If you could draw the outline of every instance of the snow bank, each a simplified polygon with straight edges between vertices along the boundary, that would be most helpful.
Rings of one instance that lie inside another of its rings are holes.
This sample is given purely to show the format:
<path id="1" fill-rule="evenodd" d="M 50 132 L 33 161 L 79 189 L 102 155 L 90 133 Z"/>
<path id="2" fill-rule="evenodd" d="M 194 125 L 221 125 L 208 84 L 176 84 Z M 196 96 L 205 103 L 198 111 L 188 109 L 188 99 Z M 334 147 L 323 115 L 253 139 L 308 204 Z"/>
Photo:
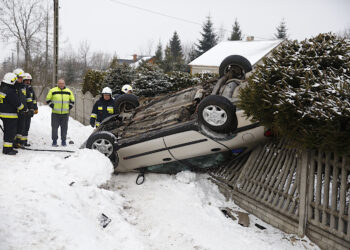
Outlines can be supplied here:
<path id="1" fill-rule="evenodd" d="M 85 149 L 77 149 L 92 131 L 91 127 L 86 127 L 71 119 L 69 123 L 69 139 L 75 142 L 66 149 L 75 150 L 75 154 L 27 151 L 20 150 L 18 156 L 7 156 L 0 154 L 0 249 L 44 249 L 90 250 L 135 249 L 209 249 L 215 250 L 236 249 L 295 249 L 314 248 L 307 239 L 293 243 L 287 239 L 291 237 L 251 216 L 251 226 L 247 228 L 240 227 L 237 222 L 225 217 L 219 207 L 228 207 L 241 211 L 233 202 L 227 202 L 219 192 L 217 187 L 208 180 L 206 175 L 184 172 L 174 176 L 147 174 L 145 183 L 140 186 L 135 184 L 136 174 L 111 175 L 113 168 L 109 160 L 98 152 Z M 38 115 L 33 120 L 29 138 L 33 148 L 51 148 L 50 110 L 46 107 L 40 106 Z M 104 229 L 100 221 L 102 213 L 112 220 Z M 268 229 L 262 231 L 254 226 L 255 221 Z"/>
<path id="2" fill-rule="evenodd" d="M 71 119 L 69 123 L 70 140 L 76 141 L 74 145 L 69 145 L 68 149 L 77 151 L 70 156 L 66 153 L 37 152 L 21 150 L 16 157 L 1 155 L 0 168 L 0 249 L 80 249 L 84 250 L 91 249 L 143 249 L 143 244 L 138 238 L 138 233 L 122 216 L 124 198 L 117 193 L 97 187 L 111 178 L 113 167 L 110 161 L 103 155 L 96 151 L 86 149 L 78 150 L 80 145 L 93 130 Z M 49 149 L 51 143 L 50 112 L 47 107 L 40 107 L 38 116 L 33 119 L 32 127 L 29 138 L 33 148 L 40 148 Z M 101 227 L 99 219 L 102 213 L 114 218 L 112 222 L 107 228 Z"/>
<path id="3" fill-rule="evenodd" d="M 149 241 L 149 249 L 215 249 L 219 250 L 246 249 L 318 249 L 306 239 L 297 240 L 292 244 L 290 239 L 293 235 L 288 235 L 250 215 L 251 224 L 247 229 L 241 226 L 235 221 L 224 216 L 220 208 L 225 207 L 231 208 L 235 211 L 243 211 L 231 201 L 226 201 L 216 185 L 209 181 L 207 175 L 183 172 L 173 176 L 166 175 L 146 174 L 146 181 L 140 186 L 135 185 L 136 174 L 123 174 L 113 177 L 110 188 L 119 191 L 123 197 L 126 197 L 128 204 L 125 208 L 129 215 L 129 221 L 135 225 Z M 256 227 L 255 222 L 267 228 L 263 231 Z"/>

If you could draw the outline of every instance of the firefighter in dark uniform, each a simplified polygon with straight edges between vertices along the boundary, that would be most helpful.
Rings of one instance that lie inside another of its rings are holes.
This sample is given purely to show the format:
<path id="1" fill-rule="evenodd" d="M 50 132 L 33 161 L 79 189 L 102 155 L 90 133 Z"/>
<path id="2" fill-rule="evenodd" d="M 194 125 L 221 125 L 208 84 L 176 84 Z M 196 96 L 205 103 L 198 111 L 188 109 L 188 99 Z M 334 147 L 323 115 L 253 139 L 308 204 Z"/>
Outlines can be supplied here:
<path id="1" fill-rule="evenodd" d="M 15 69 L 13 73 L 17 76 L 17 80 L 15 84 L 17 94 L 20 99 L 21 102 L 24 106 L 24 110 L 26 110 L 26 112 L 22 112 L 18 114 L 17 132 L 14 147 L 15 148 L 19 148 L 23 147 L 26 141 L 26 138 L 24 137 L 25 131 L 25 120 L 28 114 L 28 110 L 27 99 L 30 97 L 27 93 L 27 87 L 24 85 L 23 80 L 24 72 L 23 70 L 18 68 L 19 69 Z"/>
<path id="2" fill-rule="evenodd" d="M 27 88 L 27 99 L 28 113 L 25 118 L 25 122 L 24 131 L 22 135 L 24 144 L 22 145 L 27 146 L 27 147 L 31 145 L 28 142 L 28 135 L 30 127 L 31 122 L 31 118 L 36 114 L 38 113 L 38 109 L 36 97 L 34 90 L 31 84 L 32 80 L 32 76 L 28 73 L 25 73 L 23 79 L 24 84 Z"/>
<path id="3" fill-rule="evenodd" d="M 93 127 L 98 127 L 103 120 L 108 117 L 117 113 L 117 110 L 115 105 L 115 101 L 112 97 L 112 91 L 109 87 L 105 87 L 102 91 L 101 94 L 101 98 L 94 104 L 90 119 L 90 125 Z"/>
<path id="4" fill-rule="evenodd" d="M 16 92 L 14 85 L 17 79 L 16 75 L 12 73 L 6 73 L 1 83 L 0 90 L 0 117 L 3 123 L 4 127 L 4 135 L 3 154 L 12 155 L 16 155 L 17 151 L 13 149 L 13 145 L 15 137 L 17 131 L 18 113 L 22 113 L 25 111 L 24 106 L 21 102 Z"/>

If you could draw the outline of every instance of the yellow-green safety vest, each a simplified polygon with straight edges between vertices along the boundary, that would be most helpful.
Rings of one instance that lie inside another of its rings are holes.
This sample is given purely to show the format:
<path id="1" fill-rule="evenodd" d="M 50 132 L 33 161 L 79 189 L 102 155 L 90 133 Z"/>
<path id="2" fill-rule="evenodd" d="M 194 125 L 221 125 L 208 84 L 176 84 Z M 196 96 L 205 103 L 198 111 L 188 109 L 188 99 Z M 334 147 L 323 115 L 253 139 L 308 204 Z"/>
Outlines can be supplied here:
<path id="1" fill-rule="evenodd" d="M 58 114 L 68 114 L 70 109 L 69 110 L 69 106 L 74 104 L 75 100 L 73 92 L 68 88 L 64 87 L 66 88 L 60 89 L 59 87 L 55 87 L 50 90 L 46 98 L 46 102 L 49 104 L 53 103 L 54 105 L 52 111 L 53 113 Z"/>

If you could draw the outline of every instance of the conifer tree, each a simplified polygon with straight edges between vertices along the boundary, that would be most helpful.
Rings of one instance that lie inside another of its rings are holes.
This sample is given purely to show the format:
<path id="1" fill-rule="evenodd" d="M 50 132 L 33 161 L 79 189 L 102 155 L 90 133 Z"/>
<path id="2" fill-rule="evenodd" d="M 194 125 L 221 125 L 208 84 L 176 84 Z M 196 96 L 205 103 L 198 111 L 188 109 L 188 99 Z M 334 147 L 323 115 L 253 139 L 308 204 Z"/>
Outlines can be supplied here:
<path id="1" fill-rule="evenodd" d="M 113 93 L 120 93 L 120 90 L 123 85 L 132 83 L 135 77 L 135 74 L 133 68 L 132 69 L 129 65 L 123 64 L 112 64 L 113 68 L 112 66 L 107 72 L 102 84 L 103 87 L 109 87 L 112 89 Z"/>
<path id="2" fill-rule="evenodd" d="M 165 50 L 165 57 L 163 63 L 163 67 L 162 67 L 165 72 L 176 71 L 182 71 L 186 68 L 185 61 L 182 49 L 181 42 L 178 35 L 176 31 L 175 31 L 167 46 Z"/>
<path id="3" fill-rule="evenodd" d="M 172 71 L 173 67 L 173 58 L 169 44 L 167 44 L 165 48 L 164 55 L 165 53 L 164 59 L 162 63 L 162 67 L 161 68 L 165 71 L 163 72 L 168 72 Z"/>
<path id="4" fill-rule="evenodd" d="M 233 26 L 231 35 L 229 39 L 229 40 L 234 41 L 238 40 L 242 40 L 242 32 L 240 28 L 240 26 L 236 18 L 235 21 L 235 22 Z"/>
<path id="5" fill-rule="evenodd" d="M 117 67 L 119 63 L 118 62 L 117 56 L 115 54 L 111 60 L 109 67 L 110 68 L 116 68 Z"/>
<path id="6" fill-rule="evenodd" d="M 278 39 L 286 39 L 287 37 L 287 31 L 286 24 L 284 20 L 284 18 L 276 29 L 277 30 L 277 34 L 275 34 L 275 37 Z"/>
<path id="7" fill-rule="evenodd" d="M 155 64 L 160 65 L 158 66 L 162 65 L 163 59 L 163 50 L 161 42 L 159 40 L 155 54 Z"/>
<path id="8" fill-rule="evenodd" d="M 195 46 L 197 46 L 197 50 L 198 56 L 199 56 L 207 51 L 216 45 L 218 40 L 216 33 L 214 31 L 213 24 L 211 20 L 210 16 L 208 16 L 207 19 L 202 28 L 203 29 L 201 33 L 202 38 L 198 42 L 200 43 Z"/>

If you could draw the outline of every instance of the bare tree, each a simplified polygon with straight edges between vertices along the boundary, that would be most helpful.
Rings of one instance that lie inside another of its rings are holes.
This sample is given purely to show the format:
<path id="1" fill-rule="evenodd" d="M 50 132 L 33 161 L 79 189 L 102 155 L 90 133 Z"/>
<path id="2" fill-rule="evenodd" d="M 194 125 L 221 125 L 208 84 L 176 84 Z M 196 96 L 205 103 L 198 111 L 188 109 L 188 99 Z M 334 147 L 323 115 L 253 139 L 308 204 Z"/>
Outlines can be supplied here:
<path id="1" fill-rule="evenodd" d="M 88 66 L 88 57 L 90 50 L 90 43 L 86 40 L 84 40 L 80 42 L 78 50 L 78 55 L 83 64 L 83 68 L 82 70 L 84 75 L 86 71 Z"/>
<path id="2" fill-rule="evenodd" d="M 90 56 L 90 60 L 89 64 L 91 67 L 92 68 L 98 70 L 106 70 L 109 66 L 111 59 L 111 55 L 107 53 L 101 51 L 99 52 L 93 52 L 91 58 Z"/>
<path id="3" fill-rule="evenodd" d="M 153 39 L 149 39 L 146 44 L 139 48 L 139 51 L 140 55 L 147 56 L 151 56 L 153 51 L 154 44 L 154 40 Z"/>
<path id="4" fill-rule="evenodd" d="M 227 32 L 223 24 L 220 25 L 222 26 L 220 26 L 217 34 L 218 38 L 218 42 L 222 42 L 222 41 L 226 40 L 226 32 Z"/>
<path id="5" fill-rule="evenodd" d="M 10 40 L 15 42 L 19 42 L 20 46 L 24 52 L 24 56 L 25 60 L 24 68 L 27 72 L 29 68 L 31 60 L 31 51 L 34 45 L 39 43 L 42 41 L 38 38 L 45 26 L 45 21 L 46 15 L 45 11 L 41 11 L 46 8 L 43 5 L 43 0 L 2 0 L 0 3 L 0 29 L 2 36 L 2 38 L 8 41 Z"/>
<path id="6" fill-rule="evenodd" d="M 350 27 L 348 29 L 347 27 L 344 31 L 343 30 L 342 37 L 349 39 L 350 39 Z"/>
<path id="7" fill-rule="evenodd" d="M 192 61 L 196 58 L 196 50 L 195 43 L 193 42 L 189 42 L 189 41 L 182 44 L 182 48 L 186 63 L 190 63 Z"/>

